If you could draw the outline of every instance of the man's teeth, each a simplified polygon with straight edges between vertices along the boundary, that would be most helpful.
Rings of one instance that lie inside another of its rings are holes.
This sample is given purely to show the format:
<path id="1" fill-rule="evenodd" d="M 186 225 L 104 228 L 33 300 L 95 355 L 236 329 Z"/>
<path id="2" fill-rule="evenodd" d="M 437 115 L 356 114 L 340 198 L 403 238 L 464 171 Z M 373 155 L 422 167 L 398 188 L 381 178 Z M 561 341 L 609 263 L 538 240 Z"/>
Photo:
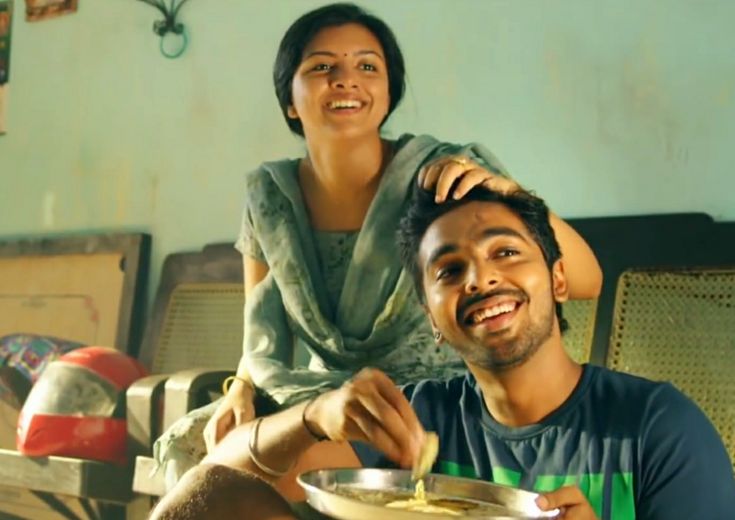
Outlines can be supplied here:
<path id="1" fill-rule="evenodd" d="M 333 101 L 328 104 L 330 109 L 353 108 L 360 108 L 361 102 L 353 100 L 343 100 L 339 101 Z"/>
<path id="2" fill-rule="evenodd" d="M 482 309 L 473 313 L 471 317 L 472 322 L 475 324 L 479 323 L 484 320 L 490 318 L 497 316 L 501 314 L 510 312 L 514 310 L 516 305 L 512 302 L 508 302 L 490 308 Z"/>

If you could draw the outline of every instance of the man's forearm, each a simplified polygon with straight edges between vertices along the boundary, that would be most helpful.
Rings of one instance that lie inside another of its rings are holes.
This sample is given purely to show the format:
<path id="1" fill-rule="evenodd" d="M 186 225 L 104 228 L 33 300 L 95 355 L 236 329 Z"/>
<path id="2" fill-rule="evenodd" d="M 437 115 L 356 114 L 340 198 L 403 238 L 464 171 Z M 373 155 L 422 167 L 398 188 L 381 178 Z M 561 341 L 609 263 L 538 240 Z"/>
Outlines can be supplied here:
<path id="1" fill-rule="evenodd" d="M 236 428 L 226 436 L 206 458 L 204 462 L 221 464 L 251 472 L 270 482 L 275 482 L 292 468 L 301 455 L 318 441 L 312 435 L 303 425 L 302 414 L 306 404 L 300 404 L 271 416 L 259 418 Z"/>

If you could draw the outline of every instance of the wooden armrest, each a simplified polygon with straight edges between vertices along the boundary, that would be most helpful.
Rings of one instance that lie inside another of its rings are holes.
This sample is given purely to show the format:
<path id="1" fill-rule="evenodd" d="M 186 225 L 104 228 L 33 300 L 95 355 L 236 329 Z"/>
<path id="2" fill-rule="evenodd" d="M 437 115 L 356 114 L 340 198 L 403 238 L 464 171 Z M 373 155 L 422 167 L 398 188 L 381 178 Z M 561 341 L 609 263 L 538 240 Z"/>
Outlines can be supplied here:
<path id="1" fill-rule="evenodd" d="M 149 455 L 152 444 L 159 433 L 158 428 L 160 416 L 160 404 L 164 389 L 164 385 L 169 375 L 152 375 L 140 379 L 134 382 L 126 391 L 126 414 L 129 443 L 129 457 L 141 454 Z"/>
<path id="2" fill-rule="evenodd" d="M 13 450 L 0 449 L 0 481 L 2 485 L 29 489 L 37 491 L 119 503 L 124 503 L 132 499 L 132 465 L 122 466 L 90 460 L 56 456 L 40 457 L 27 457 Z M 6 518 L 0 511 L 0 518 Z"/>
<path id="3" fill-rule="evenodd" d="M 196 397 L 203 389 L 214 386 L 218 388 L 226 377 L 234 374 L 234 370 L 193 369 L 178 372 L 170 376 L 165 384 L 165 393 L 163 427 L 164 431 L 168 428 L 178 419 L 196 407 Z"/>

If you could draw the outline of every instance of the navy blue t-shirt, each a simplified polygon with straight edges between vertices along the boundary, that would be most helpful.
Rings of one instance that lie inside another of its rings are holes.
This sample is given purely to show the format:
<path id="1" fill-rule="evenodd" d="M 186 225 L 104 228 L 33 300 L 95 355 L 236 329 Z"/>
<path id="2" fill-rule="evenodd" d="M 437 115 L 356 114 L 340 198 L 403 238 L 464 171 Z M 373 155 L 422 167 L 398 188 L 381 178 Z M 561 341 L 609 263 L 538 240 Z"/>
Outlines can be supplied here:
<path id="1" fill-rule="evenodd" d="M 440 439 L 440 450 L 433 472 L 475 478 L 539 492 L 551 491 L 565 485 L 577 485 L 586 496 L 599 518 L 613 520 L 735 519 L 735 481 L 729 457 L 715 429 L 701 410 L 688 398 L 669 383 L 660 383 L 586 364 L 580 381 L 569 399 L 541 423 L 515 428 L 500 425 L 488 412 L 476 381 L 471 374 L 446 381 L 424 381 L 403 388 L 426 431 L 436 431 Z M 383 455 L 364 443 L 352 443 L 364 467 L 392 467 Z"/>

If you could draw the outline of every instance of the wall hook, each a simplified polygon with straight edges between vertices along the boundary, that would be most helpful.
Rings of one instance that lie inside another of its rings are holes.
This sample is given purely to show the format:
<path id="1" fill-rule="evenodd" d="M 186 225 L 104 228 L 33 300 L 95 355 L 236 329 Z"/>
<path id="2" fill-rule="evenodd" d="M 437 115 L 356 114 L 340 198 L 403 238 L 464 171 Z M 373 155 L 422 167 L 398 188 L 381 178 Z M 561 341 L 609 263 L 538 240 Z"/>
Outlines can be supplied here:
<path id="1" fill-rule="evenodd" d="M 188 0 L 170 0 L 167 6 L 165 0 L 138 0 L 150 5 L 160 11 L 164 18 L 163 20 L 158 20 L 153 23 L 153 30 L 160 38 L 160 51 L 166 57 L 172 59 L 177 58 L 182 55 L 188 45 L 188 37 L 186 29 L 183 24 L 177 21 L 176 19 L 181 8 Z M 168 32 L 181 37 L 181 43 L 178 49 L 173 52 L 168 52 L 164 45 L 164 40 Z"/>

